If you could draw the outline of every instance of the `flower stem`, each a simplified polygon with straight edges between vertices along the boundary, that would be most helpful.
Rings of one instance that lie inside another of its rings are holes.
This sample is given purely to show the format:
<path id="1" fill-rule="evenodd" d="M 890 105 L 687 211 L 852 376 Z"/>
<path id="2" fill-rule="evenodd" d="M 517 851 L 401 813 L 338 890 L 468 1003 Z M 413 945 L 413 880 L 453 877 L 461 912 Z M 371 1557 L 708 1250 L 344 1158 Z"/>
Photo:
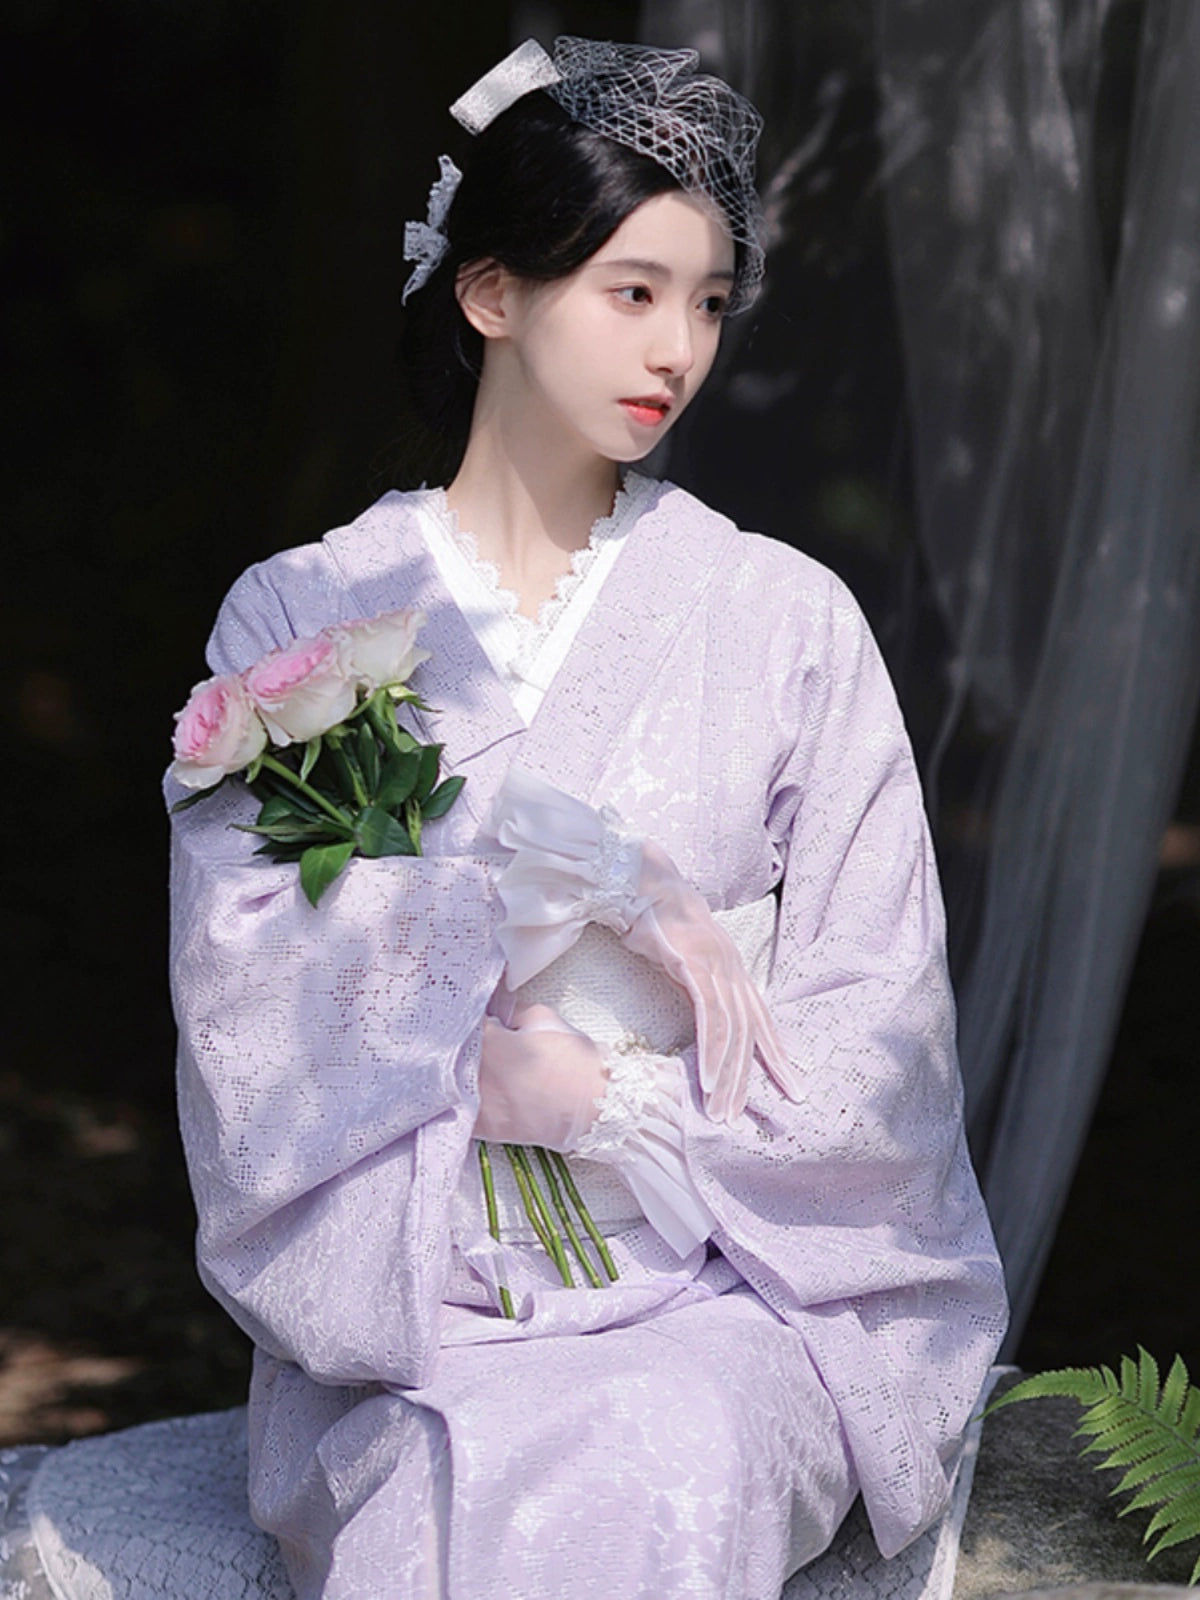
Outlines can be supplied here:
<path id="1" fill-rule="evenodd" d="M 618 1281 L 619 1274 L 605 1240 L 599 1231 L 571 1175 L 568 1163 L 562 1154 L 555 1152 L 552 1157 L 560 1178 L 588 1234 L 597 1250 L 610 1282 Z"/>
<path id="2" fill-rule="evenodd" d="M 574 1280 L 565 1252 L 561 1236 L 550 1216 L 549 1210 L 523 1146 L 505 1145 L 513 1172 L 524 1203 L 527 1215 L 545 1249 L 560 1273 L 564 1286 L 574 1287 Z"/>
<path id="3" fill-rule="evenodd" d="M 490 1155 L 485 1142 L 481 1140 L 478 1144 L 478 1153 L 482 1179 L 489 1233 L 496 1241 L 500 1242 L 498 1213 Z M 506 1286 L 499 1285 L 499 1295 L 502 1313 L 508 1319 L 515 1320 L 515 1313 L 510 1292 Z"/>
<path id="4" fill-rule="evenodd" d="M 553 1203 L 573 1251 L 589 1282 L 593 1288 L 602 1288 L 602 1282 L 592 1263 L 585 1253 L 563 1197 L 562 1191 L 548 1152 L 538 1146 L 534 1151 L 548 1185 Z"/>
<path id="5" fill-rule="evenodd" d="M 349 838 L 353 836 L 353 827 L 348 817 L 330 802 L 317 790 L 310 785 L 284 764 L 268 753 L 264 753 L 261 758 L 261 765 L 292 785 L 326 813 L 344 835 Z"/>
<path id="6" fill-rule="evenodd" d="M 366 808 L 370 802 L 352 752 L 344 749 L 341 737 L 334 738 L 327 734 L 326 742 L 331 758 L 341 774 L 344 781 L 349 784 L 359 809 Z"/>

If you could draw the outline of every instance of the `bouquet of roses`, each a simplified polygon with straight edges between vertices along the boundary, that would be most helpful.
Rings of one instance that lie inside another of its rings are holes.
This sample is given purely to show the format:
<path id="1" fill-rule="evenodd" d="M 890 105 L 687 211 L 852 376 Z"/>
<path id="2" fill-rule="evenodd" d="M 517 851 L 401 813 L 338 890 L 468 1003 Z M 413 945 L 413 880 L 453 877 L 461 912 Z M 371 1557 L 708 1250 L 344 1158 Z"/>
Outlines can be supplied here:
<path id="1" fill-rule="evenodd" d="M 368 619 L 333 625 L 271 652 L 240 675 L 219 675 L 196 686 L 176 720 L 171 777 L 192 792 L 172 809 L 193 806 L 228 779 L 241 777 L 261 803 L 255 823 L 234 825 L 264 838 L 257 852 L 279 862 L 298 862 L 302 889 L 313 906 L 353 857 L 420 856 L 423 823 L 446 814 L 464 784 L 462 776 L 439 781 L 442 745 L 422 745 L 397 721 L 397 707 L 406 704 L 429 711 L 407 681 L 429 654 L 414 645 L 425 618 L 418 610 L 400 610 Z M 547 1199 L 524 1147 L 504 1146 L 530 1223 L 567 1286 L 574 1283 L 556 1215 L 591 1285 L 600 1287 L 602 1279 L 584 1252 L 567 1204 L 569 1198 L 611 1281 L 618 1277 L 614 1263 L 561 1155 L 534 1150 L 551 1192 Z M 500 1239 L 495 1187 L 487 1145 L 480 1140 L 479 1155 L 489 1231 Z M 509 1290 L 499 1289 L 504 1315 L 515 1315 Z"/>
<path id="2" fill-rule="evenodd" d="M 197 685 L 176 720 L 172 777 L 192 792 L 175 809 L 194 804 L 227 779 L 241 776 L 261 803 L 255 823 L 245 829 L 264 838 L 258 852 L 276 861 L 298 861 L 302 889 L 313 906 L 355 854 L 370 858 L 421 854 L 422 825 L 448 812 L 465 780 L 457 776 L 439 782 L 442 745 L 422 745 L 397 720 L 397 706 L 407 703 L 428 711 L 407 681 L 429 654 L 414 645 L 425 618 L 418 610 L 400 610 L 366 619 L 331 625 L 312 638 L 298 639 L 268 654 L 242 674 L 217 676 Z"/>

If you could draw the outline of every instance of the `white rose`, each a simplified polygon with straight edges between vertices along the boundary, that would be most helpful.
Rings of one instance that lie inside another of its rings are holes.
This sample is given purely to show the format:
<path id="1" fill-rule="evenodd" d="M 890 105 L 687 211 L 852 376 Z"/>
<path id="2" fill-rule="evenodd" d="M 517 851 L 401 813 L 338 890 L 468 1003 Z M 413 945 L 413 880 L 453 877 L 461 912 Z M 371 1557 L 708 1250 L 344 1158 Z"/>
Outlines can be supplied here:
<path id="1" fill-rule="evenodd" d="M 414 609 L 402 609 L 372 618 L 340 624 L 325 631 L 342 645 L 349 670 L 371 692 L 384 686 L 405 684 L 417 666 L 429 658 L 430 653 L 415 647 L 415 637 L 426 621 L 425 613 Z"/>
<path id="2" fill-rule="evenodd" d="M 243 675 L 244 686 L 260 714 L 273 742 L 278 746 L 307 741 L 344 720 L 354 708 L 357 700 L 356 682 L 339 641 L 324 633 L 314 638 L 301 639 L 269 654 Z"/>

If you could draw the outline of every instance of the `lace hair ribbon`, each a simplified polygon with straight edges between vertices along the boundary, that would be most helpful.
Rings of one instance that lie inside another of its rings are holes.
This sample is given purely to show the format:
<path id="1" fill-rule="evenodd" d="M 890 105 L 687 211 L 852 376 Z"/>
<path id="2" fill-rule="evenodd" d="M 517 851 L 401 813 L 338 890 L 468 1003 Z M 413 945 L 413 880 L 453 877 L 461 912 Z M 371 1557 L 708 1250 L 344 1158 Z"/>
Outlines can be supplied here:
<path id="1" fill-rule="evenodd" d="M 449 156 L 443 154 L 439 159 L 440 175 L 429 192 L 426 222 L 410 221 L 406 223 L 404 237 L 404 259 L 414 263 L 414 268 L 402 291 L 402 304 L 406 303 L 410 295 L 422 287 L 439 263 L 448 248 L 448 240 L 443 226 L 462 175 L 460 170 Z"/>
<path id="2" fill-rule="evenodd" d="M 560 75 L 553 61 L 537 41 L 529 38 L 481 78 L 451 105 L 449 114 L 473 135 L 479 134 L 499 115 L 527 93 L 557 83 Z"/>

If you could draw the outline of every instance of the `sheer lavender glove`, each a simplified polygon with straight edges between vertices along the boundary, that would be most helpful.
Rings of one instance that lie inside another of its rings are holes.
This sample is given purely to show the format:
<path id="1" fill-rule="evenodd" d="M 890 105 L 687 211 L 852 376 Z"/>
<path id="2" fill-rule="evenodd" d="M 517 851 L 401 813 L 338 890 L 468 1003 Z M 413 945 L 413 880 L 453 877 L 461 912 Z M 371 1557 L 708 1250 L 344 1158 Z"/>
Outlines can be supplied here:
<path id="1" fill-rule="evenodd" d="M 756 1052 L 774 1081 L 789 1098 L 799 1098 L 801 1081 L 785 1055 L 769 1013 L 731 938 L 714 920 L 706 901 L 681 875 L 665 851 L 651 840 L 643 840 L 630 926 L 619 938 L 628 949 L 656 964 L 691 998 L 696 1020 L 698 1070 L 707 1113 L 713 1121 L 734 1121 L 744 1110 L 753 1060 Z"/>
<path id="2" fill-rule="evenodd" d="M 608 1074 L 600 1049 L 584 1034 L 573 1028 L 548 1006 L 530 1005 L 513 1007 L 509 1025 L 490 1015 L 484 1021 L 479 1077 L 480 1107 L 473 1136 L 488 1141 L 537 1146 L 566 1153 L 572 1151 L 595 1122 L 599 1103 L 606 1093 Z"/>

